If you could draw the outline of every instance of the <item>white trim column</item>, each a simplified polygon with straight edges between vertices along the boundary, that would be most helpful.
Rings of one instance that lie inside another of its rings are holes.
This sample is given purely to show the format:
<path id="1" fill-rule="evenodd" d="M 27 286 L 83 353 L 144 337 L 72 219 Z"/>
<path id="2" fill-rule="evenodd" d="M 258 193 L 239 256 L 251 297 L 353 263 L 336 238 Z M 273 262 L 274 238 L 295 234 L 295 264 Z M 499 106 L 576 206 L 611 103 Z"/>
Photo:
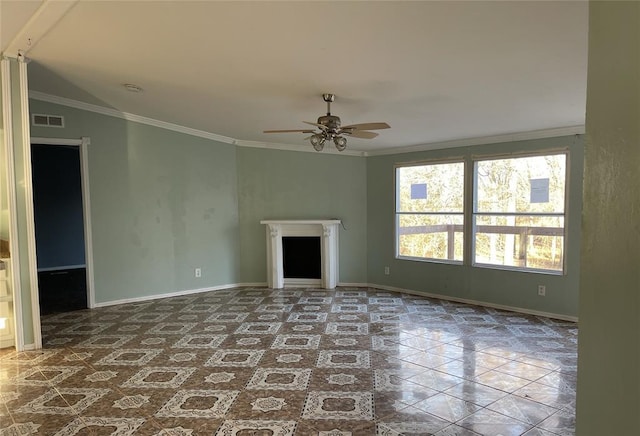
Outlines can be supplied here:
<path id="1" fill-rule="evenodd" d="M 28 61 L 21 52 L 17 59 L 9 58 L 2 58 L 3 121 L 4 143 L 7 153 L 8 200 L 9 211 L 10 243 L 10 284 L 12 291 L 15 316 L 16 350 L 37 349 L 42 348 L 38 287 L 37 266 L 35 246 L 35 225 L 33 216 L 33 199 L 32 184 L 27 65 Z"/>
<path id="2" fill-rule="evenodd" d="M 36 350 L 42 348 L 42 340 L 40 318 L 37 265 L 35 235 L 35 227 L 32 180 L 31 145 L 30 135 L 29 114 L 27 60 L 21 52 L 18 57 L 20 94 L 21 126 L 23 165 L 26 231 L 27 243 L 27 251 L 31 301 L 32 322 L 33 334 L 33 346 Z"/>
<path id="3" fill-rule="evenodd" d="M 337 286 L 338 280 L 339 257 L 338 240 L 338 223 L 323 223 L 322 252 L 322 286 L 326 289 L 333 289 Z"/>
<path id="4" fill-rule="evenodd" d="M 284 287 L 283 261 L 278 261 L 278 259 L 282 259 L 283 254 L 281 229 L 279 224 L 273 223 L 267 225 L 267 281 L 270 287 L 276 289 L 280 289 Z"/>
<path id="5" fill-rule="evenodd" d="M 13 108 L 11 86 L 11 62 L 8 58 L 4 58 L 0 61 L 2 89 L 3 141 L 2 145 L 5 149 L 6 162 L 1 164 L 6 165 L 6 172 L 9 236 L 9 250 L 11 254 L 9 263 L 8 282 L 12 291 L 15 339 L 15 347 L 17 351 L 23 351 L 24 345 L 22 302 L 20 272 L 18 235 L 17 226 L 17 203 L 15 177 L 14 139 L 13 132 Z"/>

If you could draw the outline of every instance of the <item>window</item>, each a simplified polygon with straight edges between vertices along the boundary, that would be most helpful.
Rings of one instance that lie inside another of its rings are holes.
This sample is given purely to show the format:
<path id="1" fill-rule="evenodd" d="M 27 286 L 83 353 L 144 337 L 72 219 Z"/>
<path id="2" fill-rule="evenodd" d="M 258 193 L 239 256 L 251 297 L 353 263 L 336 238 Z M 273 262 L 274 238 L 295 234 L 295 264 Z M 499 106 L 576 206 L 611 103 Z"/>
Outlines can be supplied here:
<path id="1" fill-rule="evenodd" d="M 545 154 L 498 157 L 467 157 L 458 161 L 413 163 L 396 166 L 396 257 L 402 259 L 432 261 L 486 267 L 557 274 L 564 272 L 566 223 L 565 210 L 567 192 L 566 185 L 568 155 L 566 151 L 553 151 Z"/>
<path id="2" fill-rule="evenodd" d="M 564 262 L 566 153 L 558 154 L 475 161 L 474 166 L 473 254 L 473 265 L 498 266 L 508 268 L 562 272 Z"/>
<path id="3" fill-rule="evenodd" d="M 449 162 L 396 167 L 396 255 L 401 258 L 438 260 L 456 263 L 461 263 L 463 259 L 464 229 L 464 162 Z"/>

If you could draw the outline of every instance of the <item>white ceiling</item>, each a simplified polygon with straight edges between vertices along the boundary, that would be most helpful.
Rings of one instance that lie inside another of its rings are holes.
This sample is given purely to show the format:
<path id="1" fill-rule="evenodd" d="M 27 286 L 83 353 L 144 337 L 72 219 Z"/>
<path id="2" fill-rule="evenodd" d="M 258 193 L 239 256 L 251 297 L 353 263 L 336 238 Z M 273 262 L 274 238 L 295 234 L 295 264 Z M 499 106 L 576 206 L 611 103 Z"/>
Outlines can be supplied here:
<path id="1" fill-rule="evenodd" d="M 301 134 L 262 134 L 263 129 L 304 129 L 303 120 L 314 121 L 327 109 L 320 95 L 326 91 L 337 95 L 331 111 L 342 118 L 343 124 L 385 121 L 392 125 L 374 140 L 350 139 L 348 149 L 374 152 L 396 147 L 407 147 L 449 141 L 584 125 L 585 119 L 588 3 L 584 1 L 532 1 L 353 2 L 137 1 L 103 1 L 53 2 L 1 0 L 2 50 L 9 54 L 17 49 L 25 50 L 29 59 L 29 89 L 81 101 L 246 141 L 310 147 Z M 145 91 L 137 94 L 124 90 L 122 83 L 139 84 Z"/>

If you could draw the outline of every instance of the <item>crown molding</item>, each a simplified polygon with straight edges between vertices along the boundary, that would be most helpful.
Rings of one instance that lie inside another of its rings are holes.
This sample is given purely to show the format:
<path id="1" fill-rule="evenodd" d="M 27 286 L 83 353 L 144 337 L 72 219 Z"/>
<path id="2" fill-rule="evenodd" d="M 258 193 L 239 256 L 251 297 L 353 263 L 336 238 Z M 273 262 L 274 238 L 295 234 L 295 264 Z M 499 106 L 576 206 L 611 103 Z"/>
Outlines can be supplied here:
<path id="1" fill-rule="evenodd" d="M 229 137 L 216 134 L 175 124 L 121 111 L 114 109 L 49 94 L 37 91 L 29 91 L 29 97 L 33 99 L 61 105 L 130 121 L 153 126 L 173 131 L 242 147 L 263 148 L 274 150 L 305 152 L 318 153 L 311 147 L 304 147 L 297 145 L 240 140 Z M 341 152 L 328 147 L 323 153 L 365 157 L 366 152 L 346 150 Z"/>
<path id="2" fill-rule="evenodd" d="M 585 125 L 577 125 L 571 126 L 505 134 L 481 137 L 476 137 L 459 139 L 448 141 L 428 143 L 412 146 L 385 149 L 376 151 L 367 152 L 365 156 L 375 156 L 384 155 L 401 154 L 450 148 L 510 142 L 539 139 L 576 135 L 585 133 Z"/>
<path id="3" fill-rule="evenodd" d="M 36 91 L 29 91 L 29 97 L 33 99 L 61 105 L 114 117 L 130 121 L 157 127 L 189 135 L 203 138 L 229 144 L 235 144 L 236 140 L 232 138 L 204 131 L 183 126 L 138 115 L 120 111 L 114 109 L 75 100 L 63 97 L 56 96 Z"/>
<path id="4" fill-rule="evenodd" d="M 57 96 L 37 91 L 29 91 L 29 98 L 70 107 L 161 128 L 172 131 L 234 145 L 241 147 L 262 148 L 273 150 L 318 153 L 311 147 L 297 145 L 241 140 L 175 124 L 121 111 L 115 109 Z M 341 152 L 328 146 L 322 153 L 349 156 L 365 157 L 409 153 L 449 148 L 518 141 L 585 134 L 585 125 L 563 127 L 480 137 L 466 138 L 440 142 L 436 142 L 404 147 L 389 148 L 373 151 L 346 150 Z"/>
<path id="5" fill-rule="evenodd" d="M 302 152 L 330 154 L 353 156 L 363 157 L 366 156 L 366 152 L 348 149 L 341 152 L 334 148 L 331 144 L 327 144 L 326 148 L 322 152 L 318 152 L 308 144 L 305 146 L 286 144 L 273 143 L 253 141 L 236 140 L 234 144 L 241 147 L 264 148 L 272 150 L 278 150 Z"/>

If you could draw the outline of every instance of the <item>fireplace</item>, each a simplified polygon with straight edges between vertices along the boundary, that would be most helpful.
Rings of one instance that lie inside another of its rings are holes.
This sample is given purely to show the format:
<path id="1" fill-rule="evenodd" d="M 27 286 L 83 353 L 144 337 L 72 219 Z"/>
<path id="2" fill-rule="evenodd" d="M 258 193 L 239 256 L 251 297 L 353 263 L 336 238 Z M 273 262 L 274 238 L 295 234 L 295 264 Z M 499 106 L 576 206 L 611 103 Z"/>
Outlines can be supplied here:
<path id="1" fill-rule="evenodd" d="M 268 285 L 275 289 L 298 286 L 315 286 L 333 290 L 338 283 L 338 235 L 340 220 L 265 220 L 260 223 L 266 225 L 267 251 L 267 273 Z"/>

